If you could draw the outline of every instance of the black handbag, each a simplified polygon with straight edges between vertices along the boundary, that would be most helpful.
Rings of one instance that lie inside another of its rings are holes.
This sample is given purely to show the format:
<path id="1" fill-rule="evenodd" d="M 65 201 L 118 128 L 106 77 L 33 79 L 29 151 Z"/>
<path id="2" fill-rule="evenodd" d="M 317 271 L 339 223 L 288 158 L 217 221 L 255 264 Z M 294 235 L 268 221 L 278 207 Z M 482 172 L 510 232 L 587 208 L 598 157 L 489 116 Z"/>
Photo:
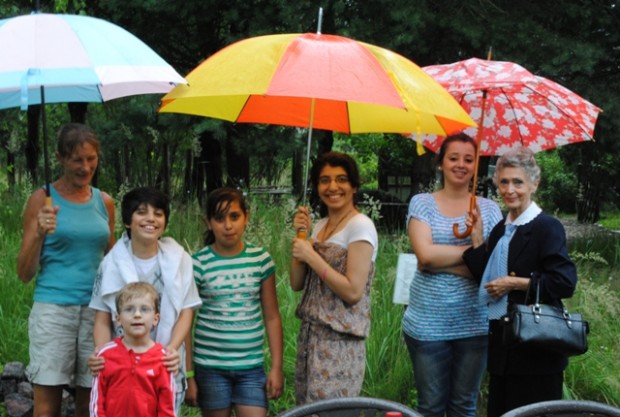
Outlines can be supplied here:
<path id="1" fill-rule="evenodd" d="M 534 305 L 513 304 L 507 316 L 503 317 L 504 323 L 503 342 L 506 347 L 529 347 L 556 352 L 568 356 L 580 355 L 588 351 L 587 335 L 589 331 L 588 324 L 579 313 L 569 313 L 565 306 L 557 307 L 540 303 L 540 282 L 536 288 L 536 297 Z"/>

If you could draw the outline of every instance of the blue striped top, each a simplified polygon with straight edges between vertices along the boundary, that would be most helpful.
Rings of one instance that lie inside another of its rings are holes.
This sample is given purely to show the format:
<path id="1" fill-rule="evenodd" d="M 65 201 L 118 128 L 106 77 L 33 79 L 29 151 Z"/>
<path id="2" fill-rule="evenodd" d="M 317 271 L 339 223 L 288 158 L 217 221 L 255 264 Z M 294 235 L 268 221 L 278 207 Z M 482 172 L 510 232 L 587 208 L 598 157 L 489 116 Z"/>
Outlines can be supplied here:
<path id="1" fill-rule="evenodd" d="M 478 284 L 473 280 L 469 280 L 449 273 L 424 273 L 417 270 L 411 283 L 408 307 L 405 312 L 403 320 L 403 331 L 412 338 L 425 341 L 449 340 L 486 335 L 488 331 L 488 322 L 485 308 L 478 302 Z M 455 217 L 447 217 L 441 214 L 432 194 L 423 193 L 415 196 L 410 200 L 407 222 L 412 218 L 428 224 L 431 228 L 433 243 L 441 245 L 471 245 L 471 238 L 459 239 L 454 236 L 452 228 L 454 223 L 458 223 L 464 227 L 466 215 Z M 485 240 L 493 227 L 502 219 L 501 211 L 495 202 L 478 196 L 477 201 L 483 220 Z"/>

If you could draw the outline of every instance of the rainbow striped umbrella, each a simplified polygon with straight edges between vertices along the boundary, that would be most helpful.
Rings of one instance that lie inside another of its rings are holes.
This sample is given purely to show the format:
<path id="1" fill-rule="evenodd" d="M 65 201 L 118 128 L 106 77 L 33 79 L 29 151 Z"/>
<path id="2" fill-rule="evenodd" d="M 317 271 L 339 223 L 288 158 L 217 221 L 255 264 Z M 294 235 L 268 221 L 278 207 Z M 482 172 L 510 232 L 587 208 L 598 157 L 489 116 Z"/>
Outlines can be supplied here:
<path id="1" fill-rule="evenodd" d="M 369 133 L 373 132 L 396 133 L 419 132 L 445 135 L 476 125 L 447 91 L 410 60 L 389 50 L 341 36 L 309 33 L 299 34 L 282 34 L 254 37 L 237 42 L 221 50 L 206 60 L 186 76 L 189 85 L 179 85 L 164 97 L 159 111 L 200 115 L 236 122 L 272 124 L 329 130 L 347 133 Z"/>
<path id="2" fill-rule="evenodd" d="M 265 35 L 241 40 L 215 53 L 187 75 L 188 85 L 179 85 L 163 97 L 159 111 L 206 116 L 234 122 L 272 124 L 308 128 L 305 183 L 307 187 L 309 153 L 313 128 L 349 133 L 433 133 L 439 135 L 447 135 L 476 125 L 449 93 L 414 63 L 399 54 L 383 48 L 340 36 L 317 33 Z"/>

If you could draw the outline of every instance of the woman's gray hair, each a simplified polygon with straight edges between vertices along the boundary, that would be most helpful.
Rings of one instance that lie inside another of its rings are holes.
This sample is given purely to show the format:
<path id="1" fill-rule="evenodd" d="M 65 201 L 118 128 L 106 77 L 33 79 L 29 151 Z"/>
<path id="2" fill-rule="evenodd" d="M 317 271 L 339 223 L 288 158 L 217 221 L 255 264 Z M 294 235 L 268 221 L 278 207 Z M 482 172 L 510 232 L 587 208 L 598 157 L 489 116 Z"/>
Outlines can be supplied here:
<path id="1" fill-rule="evenodd" d="M 531 182 L 535 184 L 540 180 L 541 172 L 540 168 L 537 163 L 532 150 L 531 149 L 520 146 L 510 150 L 502 155 L 498 160 L 496 164 L 496 168 L 493 180 L 496 185 L 498 181 L 498 173 L 505 168 L 522 168 Z"/>

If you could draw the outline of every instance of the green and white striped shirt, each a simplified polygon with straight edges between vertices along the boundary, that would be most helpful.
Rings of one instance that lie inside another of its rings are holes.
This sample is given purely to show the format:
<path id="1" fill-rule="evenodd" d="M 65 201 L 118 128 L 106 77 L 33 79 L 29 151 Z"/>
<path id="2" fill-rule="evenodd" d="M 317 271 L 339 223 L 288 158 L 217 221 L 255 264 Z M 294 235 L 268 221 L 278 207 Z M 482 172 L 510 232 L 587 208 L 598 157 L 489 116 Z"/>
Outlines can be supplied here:
<path id="1" fill-rule="evenodd" d="M 203 367 L 230 370 L 249 369 L 263 365 L 263 349 L 264 327 L 260 298 L 262 282 L 275 274 L 275 266 L 269 253 L 262 248 L 246 243 L 244 249 L 239 255 L 232 257 L 224 257 L 216 254 L 209 245 L 193 255 L 194 268 L 194 278 L 203 304 L 198 311 L 194 336 L 194 362 Z"/>

